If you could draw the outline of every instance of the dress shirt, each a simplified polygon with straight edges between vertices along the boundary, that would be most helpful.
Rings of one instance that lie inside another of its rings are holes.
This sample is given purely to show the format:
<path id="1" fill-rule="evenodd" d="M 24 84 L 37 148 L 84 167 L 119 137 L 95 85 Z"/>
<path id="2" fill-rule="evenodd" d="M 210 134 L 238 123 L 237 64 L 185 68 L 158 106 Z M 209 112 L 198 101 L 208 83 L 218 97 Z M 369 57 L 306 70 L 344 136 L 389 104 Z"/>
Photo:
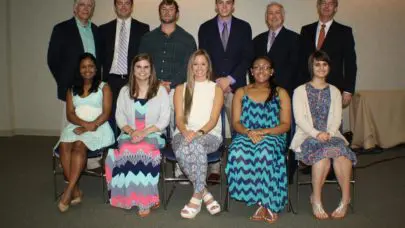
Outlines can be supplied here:
<path id="1" fill-rule="evenodd" d="M 77 26 L 80 34 L 81 39 L 83 44 L 84 52 L 90 53 L 96 57 L 97 57 L 96 54 L 94 37 L 92 32 L 91 23 L 92 22 L 88 21 L 87 25 L 83 25 L 79 19 L 75 17 Z"/>
<path id="2" fill-rule="evenodd" d="M 125 22 L 125 25 L 127 33 L 125 38 L 128 42 L 125 43 L 127 43 L 127 47 L 124 48 L 127 50 L 128 50 L 129 41 L 130 36 L 131 22 L 132 18 L 130 17 L 124 20 L 117 18 L 116 28 L 115 39 L 114 53 L 113 60 L 109 74 L 122 74 L 122 72 L 119 72 L 118 64 L 117 62 L 118 60 L 118 54 L 120 42 L 120 34 L 122 23 Z M 127 72 L 123 74 L 128 74 L 131 72 Z"/>

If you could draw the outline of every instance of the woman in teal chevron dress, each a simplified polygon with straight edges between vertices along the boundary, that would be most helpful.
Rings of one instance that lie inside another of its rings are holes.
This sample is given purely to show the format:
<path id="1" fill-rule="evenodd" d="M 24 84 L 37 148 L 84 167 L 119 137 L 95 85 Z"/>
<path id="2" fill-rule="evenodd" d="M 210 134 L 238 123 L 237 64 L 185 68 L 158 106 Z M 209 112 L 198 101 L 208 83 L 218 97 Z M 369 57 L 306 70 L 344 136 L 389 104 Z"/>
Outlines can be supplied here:
<path id="1" fill-rule="evenodd" d="M 275 222 L 278 217 L 277 213 L 283 209 L 287 202 L 287 178 L 284 154 L 286 150 L 286 132 L 290 129 L 291 113 L 291 108 L 290 99 L 287 92 L 282 88 L 276 86 L 271 80 L 273 74 L 272 61 L 266 57 L 259 57 L 254 61 L 251 72 L 254 77 L 255 82 L 236 91 L 233 101 L 232 115 L 233 119 L 232 123 L 236 134 L 229 148 L 229 154 L 226 170 L 229 186 L 230 196 L 237 200 L 244 201 L 249 205 L 257 205 L 258 209 L 250 219 L 263 221 L 271 223 Z"/>

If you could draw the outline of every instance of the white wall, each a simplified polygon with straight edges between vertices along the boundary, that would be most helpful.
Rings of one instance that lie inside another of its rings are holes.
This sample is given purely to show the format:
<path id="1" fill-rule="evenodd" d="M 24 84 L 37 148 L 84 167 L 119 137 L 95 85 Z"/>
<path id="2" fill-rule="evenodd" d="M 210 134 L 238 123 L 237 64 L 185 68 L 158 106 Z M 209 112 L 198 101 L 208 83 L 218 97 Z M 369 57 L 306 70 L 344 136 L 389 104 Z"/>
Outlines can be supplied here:
<path id="1" fill-rule="evenodd" d="M 8 33 L 7 12 L 7 0 L 0 0 L 0 62 L 0 108 L 0 136 L 7 136 L 12 134 L 12 123 L 11 114 L 13 107 L 9 104 L 11 104 L 11 93 L 10 84 L 9 61 L 8 57 L 9 57 Z"/>
<path id="2" fill-rule="evenodd" d="M 7 75 L 4 70 L 0 71 L 1 82 L 0 89 L 0 106 L 10 110 L 15 114 L 10 114 L 2 108 L 0 112 L 0 130 L 13 128 L 17 134 L 33 134 L 58 135 L 62 112 L 60 104 L 56 98 L 56 86 L 46 64 L 46 56 L 50 35 L 53 25 L 71 17 L 73 0 L 8 0 L 9 4 L 11 51 L 10 55 L 11 61 L 10 69 L 11 75 Z M 405 0 L 340 0 L 339 10 L 335 20 L 353 27 L 358 57 L 358 89 L 405 89 L 405 81 L 400 73 L 405 72 L 405 65 L 400 62 L 405 54 L 405 46 L 403 42 L 405 17 L 401 15 L 405 5 Z M 214 0 L 178 0 L 180 7 L 180 17 L 179 24 L 196 37 L 199 24 L 215 15 L 214 8 Z M 287 12 L 285 25 L 298 32 L 301 26 L 315 21 L 317 17 L 315 6 L 315 0 L 282 0 Z M 264 9 L 269 0 L 237 0 L 235 15 L 251 23 L 254 36 L 266 29 L 264 22 Z M 134 17 L 155 27 L 159 24 L 157 9 L 160 0 L 134 0 L 135 6 Z M 102 24 L 114 18 L 113 5 L 113 0 L 98 0 L 93 21 L 97 24 Z M 0 51 L 7 43 L 4 20 L 6 0 L 0 0 Z M 8 68 L 6 57 L 2 51 L 0 57 L 1 70 Z M 7 79 L 11 79 L 11 97 L 8 91 Z"/>

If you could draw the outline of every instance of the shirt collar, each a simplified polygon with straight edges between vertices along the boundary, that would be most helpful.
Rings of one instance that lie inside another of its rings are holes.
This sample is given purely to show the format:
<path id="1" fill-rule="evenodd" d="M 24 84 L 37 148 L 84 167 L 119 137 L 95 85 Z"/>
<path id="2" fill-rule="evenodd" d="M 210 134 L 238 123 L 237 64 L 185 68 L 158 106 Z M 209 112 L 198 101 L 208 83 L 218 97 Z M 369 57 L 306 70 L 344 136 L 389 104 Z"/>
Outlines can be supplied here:
<path id="1" fill-rule="evenodd" d="M 217 19 L 218 25 L 222 27 L 223 27 L 223 23 L 226 23 L 228 27 L 229 28 L 231 24 L 232 20 L 232 17 L 229 18 L 231 19 L 225 20 L 224 20 L 218 16 Z"/>
<path id="2" fill-rule="evenodd" d="M 76 23 L 78 27 L 87 28 L 89 28 L 91 24 L 91 22 L 92 21 L 88 20 L 87 25 L 83 25 L 81 21 L 76 17 L 75 16 Z"/>
<path id="3" fill-rule="evenodd" d="M 275 36 L 277 36 L 283 27 L 284 26 L 280 26 L 279 28 L 274 31 L 270 29 L 269 30 L 269 37 L 270 37 L 272 32 L 275 32 Z"/>
<path id="4" fill-rule="evenodd" d="M 325 24 L 326 29 L 330 29 L 329 28 L 333 22 L 333 18 L 332 20 L 325 22 L 327 23 L 323 23 L 320 21 L 318 21 L 318 27 L 319 27 L 323 24 Z"/>

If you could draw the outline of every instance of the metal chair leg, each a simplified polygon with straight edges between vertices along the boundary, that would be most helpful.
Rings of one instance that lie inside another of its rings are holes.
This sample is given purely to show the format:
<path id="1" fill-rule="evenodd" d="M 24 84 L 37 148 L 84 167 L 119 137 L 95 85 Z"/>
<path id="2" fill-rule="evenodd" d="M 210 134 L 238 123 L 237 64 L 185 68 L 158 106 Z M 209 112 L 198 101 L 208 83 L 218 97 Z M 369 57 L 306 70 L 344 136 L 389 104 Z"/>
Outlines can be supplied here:
<path id="1" fill-rule="evenodd" d="M 163 165 L 161 166 L 162 172 L 162 198 L 164 210 L 168 209 L 167 208 L 166 195 L 166 180 L 165 182 L 166 177 L 166 173 L 165 169 L 166 165 L 166 160 L 167 159 L 163 158 Z"/>

